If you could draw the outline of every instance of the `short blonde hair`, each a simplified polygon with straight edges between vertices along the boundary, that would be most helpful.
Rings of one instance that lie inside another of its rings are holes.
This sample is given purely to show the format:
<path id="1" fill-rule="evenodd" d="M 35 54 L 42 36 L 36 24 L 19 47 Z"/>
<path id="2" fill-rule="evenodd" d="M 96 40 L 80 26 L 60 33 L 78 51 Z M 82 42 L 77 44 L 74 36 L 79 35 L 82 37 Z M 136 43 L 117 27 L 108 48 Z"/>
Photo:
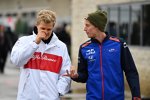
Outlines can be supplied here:
<path id="1" fill-rule="evenodd" d="M 56 20 L 56 16 L 55 12 L 52 11 L 47 9 L 42 9 L 44 10 L 40 10 L 37 15 L 36 24 L 37 25 L 38 25 L 42 22 L 47 23 L 53 23 L 55 26 Z"/>

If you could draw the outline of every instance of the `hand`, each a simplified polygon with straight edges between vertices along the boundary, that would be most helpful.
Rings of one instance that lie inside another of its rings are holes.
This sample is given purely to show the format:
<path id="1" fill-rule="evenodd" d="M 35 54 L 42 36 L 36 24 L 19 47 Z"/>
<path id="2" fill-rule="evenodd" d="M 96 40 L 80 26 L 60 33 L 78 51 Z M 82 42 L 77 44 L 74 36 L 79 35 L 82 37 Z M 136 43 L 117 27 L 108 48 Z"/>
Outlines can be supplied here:
<path id="1" fill-rule="evenodd" d="M 78 78 L 79 75 L 78 74 L 76 70 L 76 67 L 75 66 L 71 66 L 70 73 L 67 69 L 66 72 L 68 74 L 62 75 L 64 76 L 68 76 L 72 78 Z"/>
<path id="2" fill-rule="evenodd" d="M 42 31 L 38 33 L 37 34 L 35 42 L 38 44 L 42 41 L 41 40 L 45 38 L 46 37 L 46 33 L 43 31 Z"/>

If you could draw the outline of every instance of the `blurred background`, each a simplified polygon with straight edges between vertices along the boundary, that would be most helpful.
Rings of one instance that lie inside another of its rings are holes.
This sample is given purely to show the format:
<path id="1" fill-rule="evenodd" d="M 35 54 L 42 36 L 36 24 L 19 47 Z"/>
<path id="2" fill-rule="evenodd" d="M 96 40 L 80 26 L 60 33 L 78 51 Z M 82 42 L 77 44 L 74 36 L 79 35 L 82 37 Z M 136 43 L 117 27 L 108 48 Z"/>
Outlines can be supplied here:
<path id="1" fill-rule="evenodd" d="M 83 29 L 83 22 L 88 13 L 95 11 L 96 9 L 100 9 L 107 10 L 108 14 L 108 18 L 107 30 L 111 35 L 119 37 L 123 39 L 127 42 L 130 49 L 139 72 L 141 87 L 141 92 L 143 100 L 149 100 L 150 94 L 150 75 L 149 77 L 150 69 L 149 67 L 150 63 L 150 0 L 90 0 L 0 0 L 0 100 L 16 100 L 18 82 L 19 78 L 19 71 L 10 61 L 10 55 L 11 49 L 14 44 L 18 38 L 24 35 L 28 35 L 32 34 L 32 30 L 34 26 L 36 15 L 39 10 L 48 8 L 56 12 L 57 18 L 57 22 L 54 29 L 56 33 L 60 40 L 67 44 L 68 50 L 71 57 L 72 63 L 73 65 L 77 66 L 77 61 L 78 51 L 80 44 L 84 42 L 88 39 Z M 85 100 L 85 84 L 77 83 L 72 81 L 72 86 L 70 92 L 61 99 L 63 100 Z M 125 94 L 126 96 L 126 100 L 131 100 L 131 94 L 127 83 L 125 80 L 125 86 L 126 90 Z"/>

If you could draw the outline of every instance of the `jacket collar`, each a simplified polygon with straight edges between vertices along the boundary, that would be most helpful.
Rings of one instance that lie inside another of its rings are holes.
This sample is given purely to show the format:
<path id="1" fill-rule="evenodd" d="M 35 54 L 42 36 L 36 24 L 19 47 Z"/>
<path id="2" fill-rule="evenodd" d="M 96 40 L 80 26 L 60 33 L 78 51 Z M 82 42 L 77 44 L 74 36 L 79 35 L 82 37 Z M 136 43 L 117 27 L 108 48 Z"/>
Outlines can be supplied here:
<path id="1" fill-rule="evenodd" d="M 110 36 L 107 34 L 106 33 L 106 37 L 104 39 L 102 43 L 100 43 L 97 39 L 91 38 L 91 41 L 94 42 L 102 44 L 103 43 L 108 40 Z"/>
<path id="2" fill-rule="evenodd" d="M 41 39 L 43 40 L 42 41 L 46 44 L 48 44 L 51 40 L 53 36 L 53 32 L 50 37 L 46 40 Z"/>

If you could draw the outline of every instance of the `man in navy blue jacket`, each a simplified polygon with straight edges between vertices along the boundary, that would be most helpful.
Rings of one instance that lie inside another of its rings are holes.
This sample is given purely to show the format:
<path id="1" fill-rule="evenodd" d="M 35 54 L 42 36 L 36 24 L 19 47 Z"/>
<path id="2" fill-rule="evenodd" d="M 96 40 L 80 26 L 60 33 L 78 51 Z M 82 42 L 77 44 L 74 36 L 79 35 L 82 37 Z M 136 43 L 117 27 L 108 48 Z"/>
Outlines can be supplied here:
<path id="1" fill-rule="evenodd" d="M 72 70 L 69 73 L 67 70 L 67 76 L 70 76 L 74 81 L 79 82 L 85 83 L 86 81 L 86 90 L 87 88 L 86 100 L 124 100 L 124 77 L 123 72 L 125 72 L 126 78 L 130 87 L 132 95 L 132 100 L 141 100 L 140 91 L 139 76 L 134 62 L 131 54 L 128 47 L 127 47 L 126 43 L 115 37 L 111 37 L 107 35 L 108 34 L 104 32 L 107 22 L 107 14 L 105 11 L 99 10 L 98 11 L 88 14 L 88 16 L 85 20 L 85 25 L 84 30 L 89 38 L 91 38 L 91 39 L 87 41 L 80 46 L 79 53 L 78 71 L 75 74 L 75 68 L 76 67 L 72 66 Z"/>

